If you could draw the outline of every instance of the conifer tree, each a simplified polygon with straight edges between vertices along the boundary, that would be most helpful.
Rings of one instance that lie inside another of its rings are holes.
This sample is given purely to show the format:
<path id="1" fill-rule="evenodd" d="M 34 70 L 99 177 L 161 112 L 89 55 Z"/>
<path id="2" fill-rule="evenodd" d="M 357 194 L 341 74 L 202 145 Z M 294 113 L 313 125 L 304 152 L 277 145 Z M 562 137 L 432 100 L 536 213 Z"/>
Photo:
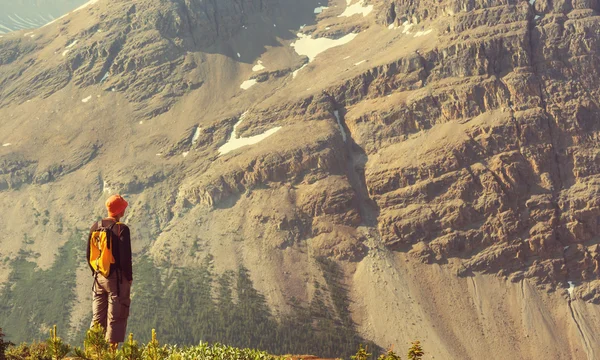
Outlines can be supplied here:
<path id="1" fill-rule="evenodd" d="M 142 352 L 139 347 L 137 341 L 133 341 L 133 333 L 130 333 L 129 336 L 128 341 L 124 343 L 121 353 L 124 360 L 140 360 L 142 357 Z"/>
<path id="2" fill-rule="evenodd" d="M 156 333 L 155 329 L 152 329 L 152 338 L 150 342 L 149 342 L 144 350 L 143 355 L 144 359 L 151 360 L 161 360 L 165 359 L 168 355 L 168 351 L 167 351 L 166 347 L 160 347 L 159 343 L 156 337 Z"/>
<path id="3" fill-rule="evenodd" d="M 361 343 L 359 346 L 359 349 L 355 355 L 351 356 L 351 359 L 354 360 L 366 360 L 373 354 L 369 353 L 368 352 L 368 347 L 363 347 L 363 345 Z"/>
<path id="4" fill-rule="evenodd" d="M 103 360 L 107 353 L 109 349 L 109 345 L 105 338 L 104 329 L 100 324 L 96 323 L 88 330 L 85 338 L 84 345 L 86 357 L 92 360 Z"/>
<path id="5" fill-rule="evenodd" d="M 412 346 L 409 350 L 408 355 L 408 359 L 411 360 L 421 360 L 424 353 L 421 346 L 419 341 L 412 342 Z"/>
<path id="6" fill-rule="evenodd" d="M 69 345 L 64 343 L 61 338 L 57 336 L 57 327 L 58 326 L 54 325 L 53 329 L 50 330 L 50 338 L 46 341 L 47 345 L 47 351 L 49 356 L 54 360 L 61 360 L 67 356 L 71 349 Z"/>

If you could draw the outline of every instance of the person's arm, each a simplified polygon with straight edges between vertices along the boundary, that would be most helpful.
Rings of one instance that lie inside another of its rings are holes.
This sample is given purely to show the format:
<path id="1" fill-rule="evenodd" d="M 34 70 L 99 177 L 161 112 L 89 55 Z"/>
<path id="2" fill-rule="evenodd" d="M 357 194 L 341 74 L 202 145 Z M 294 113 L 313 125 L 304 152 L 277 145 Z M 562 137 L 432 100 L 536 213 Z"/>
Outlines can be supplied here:
<path id="1" fill-rule="evenodd" d="M 124 226 L 121 232 L 120 239 L 120 260 L 121 270 L 128 281 L 133 281 L 132 267 L 132 254 L 130 236 L 130 231 L 128 227 Z"/>

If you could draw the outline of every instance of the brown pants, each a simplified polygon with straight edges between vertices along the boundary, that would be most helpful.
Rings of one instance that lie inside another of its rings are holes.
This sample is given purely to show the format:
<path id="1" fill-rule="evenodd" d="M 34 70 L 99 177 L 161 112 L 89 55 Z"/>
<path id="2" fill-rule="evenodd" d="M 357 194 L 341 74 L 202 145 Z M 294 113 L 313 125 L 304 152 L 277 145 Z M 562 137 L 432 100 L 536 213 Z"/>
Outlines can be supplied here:
<path id="1" fill-rule="evenodd" d="M 130 284 L 128 280 L 122 278 L 119 287 L 119 295 L 117 295 L 117 275 L 115 271 L 106 278 L 102 275 L 98 275 L 93 294 L 93 310 L 92 327 L 95 323 L 99 323 L 106 331 L 105 337 L 108 342 L 113 343 L 123 342 L 125 338 L 130 305 Z"/>

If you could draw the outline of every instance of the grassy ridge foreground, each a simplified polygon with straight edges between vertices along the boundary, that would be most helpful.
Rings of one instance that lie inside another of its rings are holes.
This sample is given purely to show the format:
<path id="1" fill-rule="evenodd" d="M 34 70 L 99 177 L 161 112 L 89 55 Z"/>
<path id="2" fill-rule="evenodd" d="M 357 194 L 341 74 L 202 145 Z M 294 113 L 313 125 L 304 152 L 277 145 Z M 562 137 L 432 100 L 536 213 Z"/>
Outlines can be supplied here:
<path id="1" fill-rule="evenodd" d="M 153 328 L 151 340 L 148 344 L 140 345 L 133 338 L 133 334 L 130 334 L 129 338 L 123 345 L 121 349 L 113 350 L 104 338 L 104 332 L 101 326 L 97 325 L 87 331 L 83 349 L 65 344 L 57 334 L 56 325 L 50 332 L 50 336 L 46 342 L 29 344 L 23 343 L 17 346 L 4 341 L 4 335 L 0 327 L 0 360 L 61 360 L 70 355 L 75 358 L 85 360 L 190 360 L 195 359 L 202 360 L 206 359 L 225 360 L 287 360 L 316 359 L 311 356 L 273 355 L 263 351 L 252 349 L 242 349 L 216 343 L 210 344 L 202 342 L 198 345 L 180 348 L 175 345 L 160 345 L 156 337 L 156 333 Z M 415 341 L 409 350 L 407 356 L 408 360 L 420 360 L 424 354 L 419 342 Z M 351 356 L 351 360 L 367 360 L 372 358 L 372 354 L 368 353 L 368 349 L 360 345 L 356 354 Z M 400 356 L 390 350 L 385 354 L 380 355 L 377 360 L 401 360 Z"/>

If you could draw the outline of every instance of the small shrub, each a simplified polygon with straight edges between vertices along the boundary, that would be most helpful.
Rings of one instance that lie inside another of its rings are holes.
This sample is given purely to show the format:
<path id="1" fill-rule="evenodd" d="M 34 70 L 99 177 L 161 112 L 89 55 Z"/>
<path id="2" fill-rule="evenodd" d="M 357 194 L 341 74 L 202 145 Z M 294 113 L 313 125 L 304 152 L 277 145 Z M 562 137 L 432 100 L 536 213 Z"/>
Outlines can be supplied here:
<path id="1" fill-rule="evenodd" d="M 18 346 L 11 346 L 6 350 L 5 355 L 7 360 L 52 360 L 50 356 L 48 355 L 47 346 L 45 343 L 33 343 L 30 345 L 23 343 Z"/>
<path id="2" fill-rule="evenodd" d="M 74 357 L 81 359 L 88 360 L 87 356 L 85 352 L 85 351 L 78 347 L 74 347 L 72 350 Z"/>
<path id="3" fill-rule="evenodd" d="M 107 355 L 109 351 L 109 345 L 105 338 L 105 333 L 103 328 L 100 324 L 96 323 L 87 331 L 85 340 L 84 341 L 84 351 L 87 359 L 96 360 L 104 360 Z"/>
<path id="4" fill-rule="evenodd" d="M 145 360 L 162 360 L 166 359 L 169 353 L 167 347 L 160 347 L 158 340 L 156 338 L 156 333 L 155 329 L 152 329 L 152 338 L 150 342 L 149 342 L 144 350 L 142 355 Z"/>
<path id="5" fill-rule="evenodd" d="M 408 359 L 411 360 L 420 360 L 424 354 L 424 353 L 421 346 L 419 341 L 416 341 L 412 343 L 412 347 L 409 349 L 408 354 Z"/>
<path id="6" fill-rule="evenodd" d="M 394 352 L 392 349 L 388 350 L 386 354 L 383 354 L 379 356 L 378 360 L 401 360 L 401 357 Z"/>
<path id="7" fill-rule="evenodd" d="M 353 360 L 367 360 L 373 354 L 369 353 L 368 354 L 368 349 L 361 344 L 360 343 L 359 349 L 355 355 L 350 357 Z"/>
<path id="8" fill-rule="evenodd" d="M 133 334 L 130 332 L 128 341 L 124 343 L 123 347 L 121 351 L 121 355 L 124 360 L 138 360 L 142 359 L 142 351 L 139 347 L 137 341 L 133 341 Z"/>
<path id="9" fill-rule="evenodd" d="M 47 347 L 47 355 L 51 358 L 55 360 L 60 360 L 66 357 L 69 353 L 71 349 L 69 345 L 65 344 L 60 337 L 57 336 L 57 327 L 55 324 L 53 328 L 50 332 L 50 338 L 46 341 Z"/>

